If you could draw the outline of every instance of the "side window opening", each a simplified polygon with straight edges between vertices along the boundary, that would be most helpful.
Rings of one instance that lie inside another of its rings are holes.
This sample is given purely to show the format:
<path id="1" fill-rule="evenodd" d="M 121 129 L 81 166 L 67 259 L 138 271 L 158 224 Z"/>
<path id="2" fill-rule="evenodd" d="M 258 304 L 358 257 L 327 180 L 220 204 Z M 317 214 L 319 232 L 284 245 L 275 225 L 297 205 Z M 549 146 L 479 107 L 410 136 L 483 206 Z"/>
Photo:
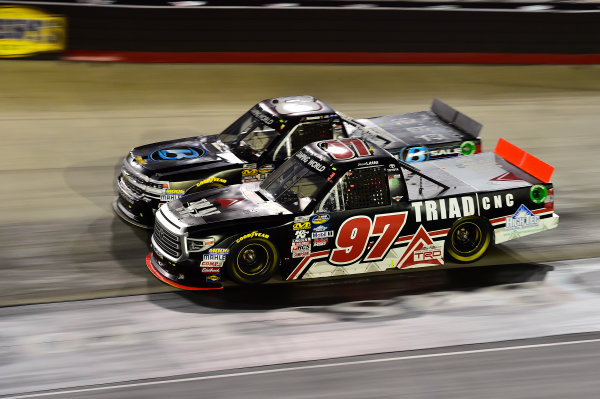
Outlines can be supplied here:
<path id="1" fill-rule="evenodd" d="M 344 204 L 344 199 L 343 197 L 340 183 L 338 182 L 323 201 L 320 206 L 318 210 L 320 212 L 331 212 L 342 211 L 345 209 Z"/>
<path id="2" fill-rule="evenodd" d="M 333 137 L 333 132 L 330 120 L 326 119 L 321 121 L 305 123 L 297 126 L 297 128 L 291 133 L 291 153 L 294 153 L 306 145 L 313 142 L 318 141 L 332 139 Z"/>
<path id="3" fill-rule="evenodd" d="M 275 151 L 273 157 L 274 160 L 282 160 L 288 158 L 307 144 L 317 141 L 324 140 L 328 140 L 333 138 L 333 130 L 331 125 L 331 121 L 329 119 L 315 122 L 308 122 L 297 125 L 287 137 L 283 141 L 279 147 Z"/>
<path id="4" fill-rule="evenodd" d="M 344 195 L 346 210 L 365 208 L 388 205 L 390 204 L 389 190 L 387 182 L 387 173 L 381 166 L 375 167 L 359 168 L 347 173 L 344 179 Z"/>
<path id="5" fill-rule="evenodd" d="M 265 150 L 272 140 L 273 141 L 275 139 L 278 133 L 272 128 L 266 125 L 259 125 L 244 137 L 242 142 L 239 144 L 242 146 L 248 146 L 255 151 L 259 155 Z"/>
<path id="6" fill-rule="evenodd" d="M 360 168 L 347 172 L 333 188 L 320 206 L 319 211 L 327 211 L 329 212 L 358 209 L 390 205 L 390 198 L 387 173 L 382 166 Z"/>

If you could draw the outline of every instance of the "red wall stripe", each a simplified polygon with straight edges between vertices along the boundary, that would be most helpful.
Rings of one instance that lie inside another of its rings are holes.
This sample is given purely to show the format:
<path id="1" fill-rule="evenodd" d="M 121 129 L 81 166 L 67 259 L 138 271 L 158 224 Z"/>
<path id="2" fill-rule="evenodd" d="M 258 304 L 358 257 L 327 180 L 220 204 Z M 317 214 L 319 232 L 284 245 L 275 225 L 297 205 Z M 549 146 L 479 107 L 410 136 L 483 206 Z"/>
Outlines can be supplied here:
<path id="1" fill-rule="evenodd" d="M 545 54 L 523 53 L 451 53 L 377 52 L 136 52 L 69 50 L 60 57 L 64 60 L 77 61 L 150 63 L 368 63 L 427 64 L 600 64 L 600 54 Z"/>

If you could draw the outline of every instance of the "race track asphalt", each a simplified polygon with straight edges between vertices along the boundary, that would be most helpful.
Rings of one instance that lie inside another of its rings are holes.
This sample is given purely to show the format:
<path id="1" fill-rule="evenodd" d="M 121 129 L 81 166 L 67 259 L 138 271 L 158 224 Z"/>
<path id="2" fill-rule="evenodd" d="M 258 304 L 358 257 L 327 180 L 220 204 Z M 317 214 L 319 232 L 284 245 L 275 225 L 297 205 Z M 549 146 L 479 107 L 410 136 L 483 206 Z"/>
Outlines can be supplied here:
<path id="1" fill-rule="evenodd" d="M 121 158 L 134 146 L 166 139 L 218 132 L 256 102 L 269 97 L 302 94 L 315 95 L 350 116 L 363 117 L 427 109 L 433 98 L 440 98 L 483 124 L 482 136 L 485 150 L 492 150 L 498 138 L 502 136 L 555 166 L 556 211 L 562 216 L 559 229 L 503 245 L 491 251 L 481 264 L 505 264 L 600 256 L 600 217 L 599 152 L 600 66 L 516 66 L 240 65 L 164 65 L 7 61 L 0 64 L 0 76 L 4 77 L 0 92 L 0 124 L 3 141 L 0 168 L 4 193 L 0 216 L 0 249 L 1 253 L 0 306 L 171 291 L 147 272 L 143 259 L 148 251 L 146 232 L 125 224 L 112 213 L 113 183 Z"/>

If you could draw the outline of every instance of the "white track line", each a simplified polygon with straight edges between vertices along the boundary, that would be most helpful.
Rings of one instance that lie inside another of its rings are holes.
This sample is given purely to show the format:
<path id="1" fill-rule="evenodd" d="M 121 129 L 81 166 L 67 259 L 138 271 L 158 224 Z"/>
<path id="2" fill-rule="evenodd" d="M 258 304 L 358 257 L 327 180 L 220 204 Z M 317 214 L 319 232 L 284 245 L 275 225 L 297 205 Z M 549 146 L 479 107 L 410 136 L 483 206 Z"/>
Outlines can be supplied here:
<path id="1" fill-rule="evenodd" d="M 23 394 L 4 398 L 21 399 L 71 394 L 138 387 L 165 384 L 207 380 L 276 373 L 325 368 L 389 362 L 395 361 L 421 359 L 465 355 L 527 349 L 562 346 L 600 342 L 600 338 L 597 339 L 580 340 L 539 344 L 526 345 L 481 349 L 438 353 L 365 360 L 361 360 L 342 362 L 278 368 L 273 369 L 221 374 L 183 378 L 175 378 L 166 380 L 154 381 L 149 381 L 134 383 L 124 383 L 107 386 L 63 390 L 48 392 Z"/>

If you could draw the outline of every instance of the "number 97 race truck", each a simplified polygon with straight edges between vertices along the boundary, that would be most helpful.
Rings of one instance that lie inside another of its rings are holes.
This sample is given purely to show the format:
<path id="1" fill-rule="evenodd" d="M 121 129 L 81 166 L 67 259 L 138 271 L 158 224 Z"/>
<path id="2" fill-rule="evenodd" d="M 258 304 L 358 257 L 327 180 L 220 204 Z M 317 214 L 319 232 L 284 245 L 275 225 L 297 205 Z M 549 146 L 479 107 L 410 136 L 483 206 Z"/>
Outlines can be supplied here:
<path id="1" fill-rule="evenodd" d="M 161 204 L 188 194 L 216 187 L 263 180 L 294 153 L 308 143 L 329 139 L 355 137 L 380 146 L 402 160 L 409 162 L 417 162 L 480 152 L 480 124 L 438 100 L 434 100 L 431 110 L 355 120 L 340 113 L 318 99 L 308 96 L 296 96 L 270 99 L 259 102 L 220 134 L 185 138 L 150 144 L 132 149 L 122 162 L 121 172 L 116 181 L 117 198 L 113 204 L 116 213 L 129 223 L 148 228 L 153 226 L 154 214 Z"/>
<path id="2" fill-rule="evenodd" d="M 147 266 L 158 279 L 176 287 L 193 290 L 223 288 L 222 281 L 230 281 L 240 284 L 258 284 L 272 280 L 293 280 L 423 268 L 440 268 L 449 260 L 460 263 L 474 262 L 485 254 L 489 246 L 557 227 L 559 217 L 554 212 L 553 185 L 549 182 L 554 168 L 501 138 L 494 152 L 437 160 L 419 164 L 407 164 L 380 147 L 354 138 L 320 141 L 306 145 L 263 181 L 222 187 L 191 194 L 165 204 L 157 212 L 152 242 L 153 252 L 147 256 Z"/>

